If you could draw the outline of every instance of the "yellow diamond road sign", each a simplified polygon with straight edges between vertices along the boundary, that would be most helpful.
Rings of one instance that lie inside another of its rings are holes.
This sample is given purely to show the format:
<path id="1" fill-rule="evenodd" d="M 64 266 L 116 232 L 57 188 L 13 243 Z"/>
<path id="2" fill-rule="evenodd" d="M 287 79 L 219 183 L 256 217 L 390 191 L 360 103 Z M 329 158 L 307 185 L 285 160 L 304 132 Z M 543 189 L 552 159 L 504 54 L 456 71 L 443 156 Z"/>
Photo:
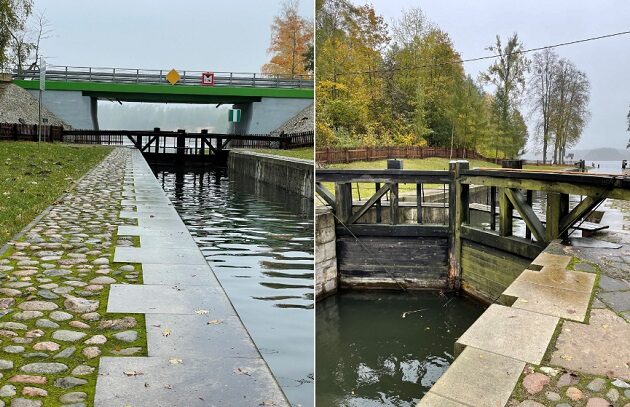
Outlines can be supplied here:
<path id="1" fill-rule="evenodd" d="M 174 85 L 179 81 L 181 77 L 179 73 L 174 69 L 171 69 L 166 76 L 167 81 L 172 85 Z"/>

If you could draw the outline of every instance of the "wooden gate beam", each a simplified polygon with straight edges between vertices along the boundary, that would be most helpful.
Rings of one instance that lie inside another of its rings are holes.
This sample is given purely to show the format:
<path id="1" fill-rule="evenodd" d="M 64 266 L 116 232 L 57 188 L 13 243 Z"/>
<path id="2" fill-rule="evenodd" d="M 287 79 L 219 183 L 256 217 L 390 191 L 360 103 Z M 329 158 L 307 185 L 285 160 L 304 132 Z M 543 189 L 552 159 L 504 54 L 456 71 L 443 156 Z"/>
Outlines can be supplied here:
<path id="1" fill-rule="evenodd" d="M 574 224 L 585 216 L 605 199 L 601 197 L 591 197 L 587 196 L 572 210 L 565 216 L 561 219 L 559 229 L 559 234 L 561 235 L 567 232 Z"/>
<path id="2" fill-rule="evenodd" d="M 323 198 L 325 202 L 333 208 L 335 208 L 336 203 L 335 202 L 335 196 L 320 182 L 316 182 L 316 191 L 318 195 L 319 195 Z"/>
<path id="3" fill-rule="evenodd" d="M 349 218 L 347 223 L 350 224 L 356 223 L 356 221 L 366 213 L 377 201 L 391 189 L 391 184 L 385 184 L 365 203 L 361 206 L 357 212 L 353 213 L 351 217 Z"/>
<path id="4" fill-rule="evenodd" d="M 506 195 L 514 207 L 519 213 L 529 229 L 532 231 L 537 241 L 541 242 L 545 241 L 545 228 L 540 220 L 535 213 L 530 205 L 528 204 L 526 199 L 519 190 L 506 188 L 504 191 Z"/>

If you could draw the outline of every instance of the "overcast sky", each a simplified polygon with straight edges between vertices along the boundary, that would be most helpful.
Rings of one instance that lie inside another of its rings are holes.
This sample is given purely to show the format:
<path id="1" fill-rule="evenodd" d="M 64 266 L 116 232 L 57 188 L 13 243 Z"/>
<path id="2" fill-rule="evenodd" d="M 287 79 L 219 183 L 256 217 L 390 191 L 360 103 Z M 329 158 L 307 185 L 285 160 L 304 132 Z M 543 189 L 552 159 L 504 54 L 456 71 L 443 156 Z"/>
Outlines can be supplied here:
<path id="1" fill-rule="evenodd" d="M 54 31 L 54 36 L 44 42 L 42 51 L 50 64 L 61 65 L 159 69 L 169 69 L 174 67 L 179 69 L 244 72 L 259 72 L 261 66 L 270 59 L 266 51 L 270 42 L 270 28 L 273 18 L 281 9 L 282 0 L 256 0 L 220 1 L 186 0 L 35 0 L 35 9 L 44 11 Z M 301 0 L 299 7 L 302 15 L 313 20 L 313 0 Z"/>
<path id="2" fill-rule="evenodd" d="M 517 31 L 526 48 L 531 48 L 617 32 L 630 30 L 630 0 L 600 0 L 596 1 L 576 0 L 530 0 L 526 1 L 482 0 L 471 1 L 451 0 L 420 1 L 416 0 L 371 0 L 378 13 L 384 16 L 388 23 L 394 18 L 399 17 L 402 9 L 420 7 L 428 18 L 449 34 L 458 52 L 465 58 L 473 58 L 490 54 L 484 49 L 491 44 L 498 33 L 503 39 Z M 577 148 L 609 147 L 624 148 L 630 135 L 626 130 L 627 126 L 626 117 L 630 103 L 630 35 L 558 48 L 556 52 L 574 62 L 578 68 L 586 73 L 591 83 L 591 119 Z M 475 78 L 490 65 L 491 61 L 464 64 L 465 70 Z M 362 0 L 353 0 L 357 4 L 364 4 L 369 2 Z"/>

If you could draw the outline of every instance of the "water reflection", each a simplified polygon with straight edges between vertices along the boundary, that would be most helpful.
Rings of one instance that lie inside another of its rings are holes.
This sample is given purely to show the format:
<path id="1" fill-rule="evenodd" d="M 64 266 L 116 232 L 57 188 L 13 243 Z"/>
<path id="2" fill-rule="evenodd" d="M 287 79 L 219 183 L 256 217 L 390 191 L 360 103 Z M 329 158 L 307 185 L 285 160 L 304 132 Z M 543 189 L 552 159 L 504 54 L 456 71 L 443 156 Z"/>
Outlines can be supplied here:
<path id="1" fill-rule="evenodd" d="M 452 350 L 455 341 L 483 311 L 483 307 L 467 298 L 453 297 L 448 298 L 431 292 L 413 294 L 405 293 L 367 293 L 347 292 L 326 299 L 318 303 L 316 308 L 317 390 L 317 406 L 414 406 L 449 366 L 453 359 Z M 407 314 L 403 319 L 402 314 L 409 311 L 419 311 Z"/>
<path id="2" fill-rule="evenodd" d="M 186 172 L 160 168 L 155 174 L 210 264 L 255 342 L 293 405 L 312 406 L 313 402 L 313 223 L 313 204 L 306 199 L 266 185 L 257 183 L 250 179 L 227 174 L 226 169 L 214 169 L 203 172 Z"/>

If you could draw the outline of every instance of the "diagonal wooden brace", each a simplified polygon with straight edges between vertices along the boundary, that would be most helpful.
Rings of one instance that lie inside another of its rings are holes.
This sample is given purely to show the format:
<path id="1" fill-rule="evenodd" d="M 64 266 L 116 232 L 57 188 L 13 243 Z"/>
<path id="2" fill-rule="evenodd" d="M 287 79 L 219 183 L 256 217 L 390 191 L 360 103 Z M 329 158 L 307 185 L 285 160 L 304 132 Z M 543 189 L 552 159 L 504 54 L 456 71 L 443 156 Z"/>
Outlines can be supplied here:
<path id="1" fill-rule="evenodd" d="M 514 207 L 519 213 L 525 222 L 527 226 L 533 233 L 537 241 L 541 242 L 545 242 L 545 228 L 540 220 L 535 213 L 532 208 L 527 202 L 525 197 L 519 190 L 510 188 L 505 188 L 505 193 L 508 198 Z"/>

